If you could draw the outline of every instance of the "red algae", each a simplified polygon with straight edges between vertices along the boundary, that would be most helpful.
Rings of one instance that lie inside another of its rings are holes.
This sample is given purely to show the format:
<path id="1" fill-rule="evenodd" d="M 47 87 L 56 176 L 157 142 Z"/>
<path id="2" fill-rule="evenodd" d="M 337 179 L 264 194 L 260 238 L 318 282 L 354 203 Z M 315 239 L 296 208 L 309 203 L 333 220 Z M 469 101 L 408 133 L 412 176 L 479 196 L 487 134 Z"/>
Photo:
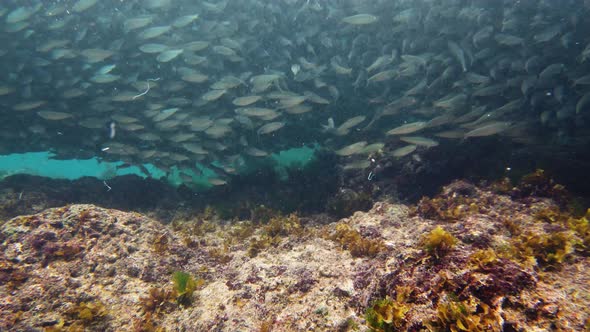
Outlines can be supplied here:
<path id="1" fill-rule="evenodd" d="M 333 223 L 314 222 L 314 217 L 274 216 L 264 224 L 247 221 L 213 222 L 216 216 L 199 216 L 192 220 L 166 225 L 137 213 L 129 213 L 87 205 L 70 205 L 8 220 L 0 228 L 2 256 L 0 260 L 0 330 L 29 330 L 64 331 L 78 329 L 109 331 L 164 331 L 181 329 L 195 331 L 347 331 L 362 330 L 385 331 L 434 331 L 457 330 L 479 331 L 544 330 L 578 331 L 587 329 L 590 318 L 590 258 L 588 252 L 588 216 L 575 215 L 565 209 L 563 188 L 544 184 L 542 174 L 537 174 L 525 188 L 495 185 L 480 187 L 464 182 L 455 182 L 444 188 L 439 196 L 422 200 L 416 207 L 378 201 L 369 212 L 359 212 Z M 179 291 L 173 281 L 180 271 L 196 281 L 190 301 L 178 302 Z"/>

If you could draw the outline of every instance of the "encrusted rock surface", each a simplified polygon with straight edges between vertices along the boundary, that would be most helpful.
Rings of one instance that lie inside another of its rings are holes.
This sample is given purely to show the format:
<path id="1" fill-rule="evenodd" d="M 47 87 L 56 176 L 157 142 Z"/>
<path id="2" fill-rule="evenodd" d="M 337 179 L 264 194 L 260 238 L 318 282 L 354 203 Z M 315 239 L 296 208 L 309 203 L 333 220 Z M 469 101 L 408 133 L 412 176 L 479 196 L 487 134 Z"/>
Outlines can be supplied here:
<path id="1" fill-rule="evenodd" d="M 470 321 L 484 331 L 581 331 L 590 327 L 590 258 L 578 246 L 580 237 L 562 224 L 538 220 L 539 211 L 558 210 L 552 198 L 515 198 L 463 183 L 454 183 L 444 189 L 437 198 L 423 201 L 415 207 L 379 202 L 368 212 L 357 212 L 352 217 L 328 224 L 307 219 L 305 223 L 295 217 L 293 227 L 276 231 L 265 225 L 253 225 L 243 222 L 209 222 L 198 219 L 168 226 L 139 214 L 106 209 L 91 205 L 74 205 L 49 209 L 37 214 L 13 218 L 0 225 L 0 330 L 53 331 L 83 330 L 118 331 L 178 330 L 185 331 L 366 331 L 365 312 L 377 299 L 398 299 L 407 310 L 400 321 L 392 323 L 392 330 L 409 331 L 457 329 L 457 321 L 440 319 L 440 306 L 449 302 L 466 305 Z M 551 234 L 557 232 L 566 233 L 572 244 L 558 262 L 543 264 L 516 251 L 518 237 L 527 234 Z M 145 304 L 151 289 L 173 290 L 172 273 L 184 271 L 200 281 L 190 306 L 180 306 L 169 296 L 151 307 Z M 457 239 L 456 245 L 434 254 L 425 250 L 424 237 L 439 225 Z M 333 235 L 343 228 L 358 235 L 356 242 L 379 244 L 376 254 L 368 249 L 351 250 L 354 245 Z M 498 255 L 490 262 L 474 262 L 474 253 L 489 249 Z M 407 294 L 400 301 L 400 293 L 403 288 Z M 191 223 L 207 227 L 190 227 Z M 260 248 L 252 250 L 257 242 Z"/>

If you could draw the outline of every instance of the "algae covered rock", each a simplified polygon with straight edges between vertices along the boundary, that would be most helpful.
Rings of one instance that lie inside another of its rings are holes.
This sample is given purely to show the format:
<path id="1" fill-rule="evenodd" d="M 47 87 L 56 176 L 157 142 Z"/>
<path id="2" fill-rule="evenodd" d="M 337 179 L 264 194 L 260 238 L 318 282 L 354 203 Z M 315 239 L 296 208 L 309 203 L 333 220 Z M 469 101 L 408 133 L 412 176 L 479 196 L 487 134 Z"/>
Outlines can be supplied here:
<path id="1" fill-rule="evenodd" d="M 138 214 L 100 208 L 92 205 L 71 205 L 13 218 L 0 225 L 0 294 L 7 304 L 0 307 L 0 329 L 58 331 L 80 329 L 108 331 L 162 331 L 179 329 L 201 331 L 363 331 L 519 331 L 542 330 L 581 331 L 588 327 L 590 313 L 579 309 L 590 307 L 588 239 L 588 215 L 581 216 L 565 210 L 553 198 L 531 196 L 522 199 L 467 183 L 454 183 L 435 197 L 426 198 L 416 206 L 378 202 L 372 206 L 356 192 L 343 193 L 341 202 L 361 201 L 368 211 L 356 211 L 348 217 L 335 221 L 322 216 L 273 215 L 267 220 L 225 220 L 203 221 L 199 214 L 168 225 Z"/>
<path id="2" fill-rule="evenodd" d="M 370 194 L 355 191 L 351 189 L 342 189 L 328 200 L 327 211 L 339 217 L 347 217 L 358 211 L 366 211 L 370 209 L 373 203 Z"/>

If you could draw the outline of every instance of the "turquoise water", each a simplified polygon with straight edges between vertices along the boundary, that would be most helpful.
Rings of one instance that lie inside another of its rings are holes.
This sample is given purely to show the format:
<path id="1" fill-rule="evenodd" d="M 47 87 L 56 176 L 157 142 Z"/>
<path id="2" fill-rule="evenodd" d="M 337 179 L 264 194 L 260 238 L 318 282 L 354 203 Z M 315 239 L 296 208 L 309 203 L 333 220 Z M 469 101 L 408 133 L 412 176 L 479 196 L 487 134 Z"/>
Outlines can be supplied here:
<path id="1" fill-rule="evenodd" d="M 32 152 L 21 154 L 13 154 L 0 156 L 0 179 L 15 174 L 24 174 L 35 175 L 58 179 L 66 179 L 73 180 L 88 176 L 103 180 L 110 179 L 114 177 L 131 174 L 146 178 L 139 168 L 135 166 L 117 169 L 124 162 L 103 162 L 95 158 L 84 160 L 60 160 L 52 159 L 54 154 L 47 152 Z M 290 167 L 304 166 L 313 159 L 315 148 L 303 147 L 284 151 L 270 156 L 274 162 L 275 170 L 280 174 L 285 174 L 285 170 Z M 152 177 L 158 179 L 164 178 L 170 183 L 177 186 L 182 183 L 179 174 L 179 170 L 174 168 L 168 175 L 163 171 L 150 164 L 145 165 Z M 217 176 L 214 171 L 201 165 L 196 166 L 202 170 L 202 174 L 192 173 L 195 185 L 199 187 L 210 187 L 206 179 Z M 184 174 L 189 172 L 183 169 Z"/>
<path id="2" fill-rule="evenodd" d="M 60 179 L 66 179 L 73 180 L 87 176 L 103 179 L 111 178 L 113 175 L 117 176 L 131 174 L 135 174 L 139 176 L 145 177 L 136 166 L 118 170 L 117 171 L 116 167 L 123 164 L 122 162 L 113 163 L 109 162 L 101 162 L 95 158 L 86 160 L 56 160 L 51 158 L 55 155 L 49 152 L 31 152 L 33 153 L 15 154 L 0 156 L 0 175 L 3 177 L 15 174 L 28 174 Z M 153 171 L 160 171 L 155 169 Z"/>

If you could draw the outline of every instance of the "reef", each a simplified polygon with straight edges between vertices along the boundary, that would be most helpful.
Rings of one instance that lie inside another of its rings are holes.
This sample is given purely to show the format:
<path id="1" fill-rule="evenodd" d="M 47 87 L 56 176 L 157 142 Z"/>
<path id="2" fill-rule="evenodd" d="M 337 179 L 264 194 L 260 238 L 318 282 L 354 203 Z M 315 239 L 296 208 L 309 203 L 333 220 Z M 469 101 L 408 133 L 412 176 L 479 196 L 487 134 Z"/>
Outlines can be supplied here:
<path id="1" fill-rule="evenodd" d="M 589 331 L 590 327 L 590 213 L 573 203 L 571 195 L 540 172 L 512 185 L 507 179 L 481 186 L 458 180 L 444 187 L 438 194 L 412 205 L 376 202 L 368 212 L 358 211 L 351 216 L 336 221 L 324 215 L 300 216 L 259 208 L 256 220 L 225 219 L 212 208 L 203 213 L 184 214 L 167 224 L 140 214 L 84 204 L 68 205 L 5 220 L 0 227 L 0 330 L 63 331 L 99 330 L 104 331 L 547 331 Z"/>
<path id="2" fill-rule="evenodd" d="M 130 175 L 121 176 L 105 181 L 90 177 L 84 177 L 76 180 L 56 179 L 30 175 L 20 174 L 7 177 L 0 181 L 0 218 L 6 219 L 21 215 L 38 213 L 48 208 L 63 206 L 67 204 L 85 204 L 90 203 L 105 207 L 128 211 L 137 211 L 155 217 L 159 220 L 168 221 L 178 210 L 188 210 L 195 211 L 202 208 L 201 206 L 192 207 L 194 200 L 194 193 L 170 185 L 162 181 Z M 110 188 L 106 187 L 105 182 Z"/>

